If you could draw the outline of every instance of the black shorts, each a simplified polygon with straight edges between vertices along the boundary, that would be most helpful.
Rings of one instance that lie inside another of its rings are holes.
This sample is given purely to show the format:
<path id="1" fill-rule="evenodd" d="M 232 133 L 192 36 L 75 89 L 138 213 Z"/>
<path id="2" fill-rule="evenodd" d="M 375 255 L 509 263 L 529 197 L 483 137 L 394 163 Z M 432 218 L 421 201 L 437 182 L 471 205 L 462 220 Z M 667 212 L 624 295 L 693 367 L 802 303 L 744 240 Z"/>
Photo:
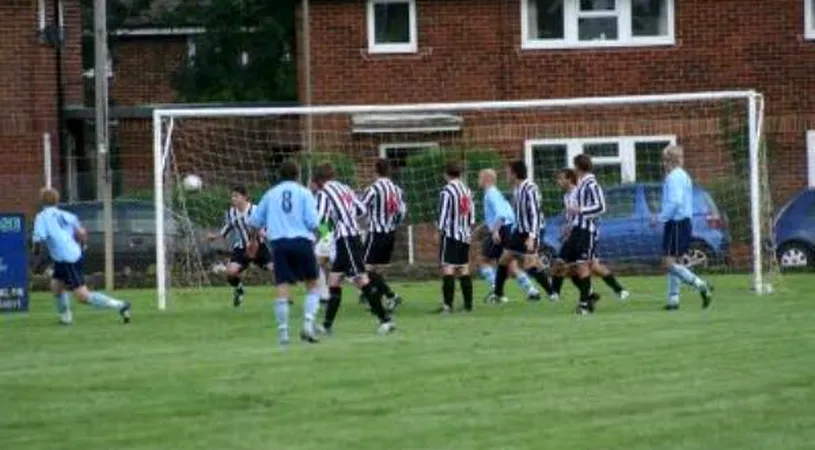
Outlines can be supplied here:
<path id="1" fill-rule="evenodd" d="M 292 284 L 300 281 L 311 280 L 316 280 L 318 276 L 318 271 L 316 257 L 314 253 L 314 244 L 311 240 L 304 238 L 296 238 L 292 239 L 279 239 L 272 241 L 272 261 L 274 265 L 275 284 Z"/>
<path id="2" fill-rule="evenodd" d="M 261 243 L 254 258 L 250 258 L 247 254 L 245 248 L 233 248 L 229 263 L 234 263 L 240 265 L 240 271 L 244 271 L 253 263 L 260 268 L 265 269 L 272 261 L 272 255 L 267 244 L 265 243 Z"/>
<path id="3" fill-rule="evenodd" d="M 595 256 L 595 248 L 596 238 L 595 233 L 579 228 L 573 228 L 560 250 L 559 259 L 562 259 L 565 263 L 586 262 L 592 260 Z"/>
<path id="4" fill-rule="evenodd" d="M 500 240 L 497 244 L 492 237 L 492 233 L 485 237 L 482 244 L 482 256 L 489 260 L 495 260 L 499 259 L 503 252 L 504 246 L 507 242 L 511 234 L 511 226 L 508 225 L 503 227 L 499 230 Z"/>
<path id="5" fill-rule="evenodd" d="M 374 265 L 385 265 L 390 264 L 395 242 L 395 232 L 387 233 L 369 233 L 366 240 L 364 259 L 365 264 Z"/>
<path id="6" fill-rule="evenodd" d="M 534 242 L 532 251 L 528 251 L 526 247 L 526 241 L 529 236 L 529 233 L 522 233 L 517 231 L 513 231 L 508 240 L 505 246 L 506 249 L 512 252 L 520 254 L 537 254 L 537 242 L 538 238 L 535 235 Z"/>
<path id="7" fill-rule="evenodd" d="M 331 273 L 341 273 L 349 277 L 355 277 L 361 274 L 365 273 L 363 249 L 360 236 L 351 236 L 349 237 L 337 237 L 335 243 L 335 249 L 336 255 L 331 268 Z"/>
<path id="8" fill-rule="evenodd" d="M 62 283 L 68 290 L 74 290 L 85 285 L 85 280 L 83 270 L 83 260 L 81 259 L 76 262 L 71 263 L 67 262 L 54 262 L 52 278 Z"/>
<path id="9" fill-rule="evenodd" d="M 469 258 L 470 244 L 468 243 L 456 240 L 450 237 L 443 237 L 439 251 L 440 262 L 442 266 L 463 266 L 469 264 Z"/>
<path id="10" fill-rule="evenodd" d="M 662 241 L 663 253 L 666 256 L 680 257 L 685 255 L 689 250 L 692 234 L 692 226 L 690 218 L 677 221 L 669 221 L 664 224 L 663 243 Z"/>

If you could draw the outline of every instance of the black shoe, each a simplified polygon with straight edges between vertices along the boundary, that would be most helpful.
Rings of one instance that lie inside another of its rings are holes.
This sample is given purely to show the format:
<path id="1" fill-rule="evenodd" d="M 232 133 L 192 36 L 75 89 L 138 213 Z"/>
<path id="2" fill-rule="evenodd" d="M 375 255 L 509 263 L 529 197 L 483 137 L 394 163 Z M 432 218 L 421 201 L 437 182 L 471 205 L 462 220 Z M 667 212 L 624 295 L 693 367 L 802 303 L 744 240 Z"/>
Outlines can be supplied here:
<path id="1" fill-rule="evenodd" d="M 668 311 L 676 311 L 680 309 L 679 304 L 667 304 L 663 306 L 663 310 Z"/>
<path id="2" fill-rule="evenodd" d="M 592 304 L 596 303 L 600 301 L 602 297 L 601 295 L 595 292 L 592 292 L 589 297 L 589 299 Z"/>
<path id="3" fill-rule="evenodd" d="M 591 315 L 592 313 L 587 304 L 579 304 L 575 310 L 575 314 L 582 316 Z"/>
<path id="4" fill-rule="evenodd" d="M 534 301 L 532 302 L 540 301 L 541 299 L 541 294 L 537 292 L 530 294 L 527 296 L 528 301 Z"/>
<path id="5" fill-rule="evenodd" d="M 705 288 L 699 292 L 702 299 L 702 309 L 706 309 L 709 308 L 712 302 L 713 298 L 714 287 L 709 283 L 707 283 Z"/>
<path id="6" fill-rule="evenodd" d="M 124 306 L 119 310 L 119 312 L 122 318 L 124 324 L 129 324 L 131 320 L 131 303 L 129 302 L 125 302 Z"/>
<path id="7" fill-rule="evenodd" d="M 235 288 L 233 296 L 233 306 L 235 307 L 239 307 L 242 305 L 245 292 L 243 286 L 238 286 L 240 287 Z"/>
<path id="8" fill-rule="evenodd" d="M 319 340 L 314 335 L 309 333 L 304 330 L 301 330 L 300 335 L 300 339 L 305 342 L 312 343 L 319 343 Z"/>
<path id="9" fill-rule="evenodd" d="M 453 313 L 453 308 L 446 305 L 442 305 L 441 307 L 432 311 L 431 314 L 448 315 Z"/>

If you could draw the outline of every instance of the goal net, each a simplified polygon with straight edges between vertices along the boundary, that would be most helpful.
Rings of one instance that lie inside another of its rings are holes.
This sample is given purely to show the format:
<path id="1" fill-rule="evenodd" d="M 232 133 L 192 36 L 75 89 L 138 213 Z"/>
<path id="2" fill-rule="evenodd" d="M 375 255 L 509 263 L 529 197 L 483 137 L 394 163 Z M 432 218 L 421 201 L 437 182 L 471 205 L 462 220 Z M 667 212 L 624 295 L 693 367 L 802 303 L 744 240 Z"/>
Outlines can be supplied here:
<path id="1" fill-rule="evenodd" d="M 221 227 L 233 185 L 245 186 L 255 201 L 277 180 L 277 169 L 287 158 L 301 162 L 304 183 L 312 166 L 325 161 L 333 163 L 340 179 L 360 191 L 375 179 L 374 164 L 379 157 L 391 161 L 392 178 L 405 189 L 409 210 L 406 223 L 398 232 L 392 272 L 417 277 L 436 275 L 437 263 L 434 224 L 444 163 L 459 160 L 465 167 L 464 177 L 474 193 L 480 219 L 483 215 L 477 177 L 480 168 L 495 168 L 500 175 L 499 188 L 509 193 L 503 169 L 509 161 L 523 159 L 542 192 L 547 224 L 541 238 L 541 256 L 546 262 L 558 251 L 563 193 L 555 182 L 556 172 L 571 165 L 573 157 L 584 152 L 593 158 L 596 174 L 606 193 L 608 210 L 602 218 L 598 248 L 600 257 L 621 275 L 657 274 L 661 252 L 661 227 L 652 227 L 650 218 L 661 209 L 662 150 L 671 143 L 685 148 L 685 164 L 697 184 L 694 193 L 693 241 L 685 262 L 702 271 L 745 274 L 745 287 L 760 288 L 770 283 L 775 263 L 767 244 L 772 212 L 761 134 L 764 103 L 759 93 L 739 91 L 641 96 L 580 98 L 471 103 L 310 107 L 167 109 L 154 112 L 155 195 L 158 221 L 157 277 L 160 308 L 166 304 L 169 286 L 222 284 L 224 277 L 219 273 L 228 257 L 226 244 L 211 243 L 203 236 Z M 203 179 L 203 188 L 197 191 L 185 190 L 182 180 L 191 173 Z M 479 236 L 474 237 L 473 261 L 481 254 Z"/>

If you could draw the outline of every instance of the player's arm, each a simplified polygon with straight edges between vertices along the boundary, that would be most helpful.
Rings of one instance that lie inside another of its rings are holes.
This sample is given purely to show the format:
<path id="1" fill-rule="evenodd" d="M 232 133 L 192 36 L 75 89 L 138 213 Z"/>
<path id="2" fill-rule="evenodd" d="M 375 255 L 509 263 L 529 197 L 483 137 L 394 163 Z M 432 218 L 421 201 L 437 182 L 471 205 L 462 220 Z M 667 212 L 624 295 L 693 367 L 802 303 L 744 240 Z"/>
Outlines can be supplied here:
<path id="1" fill-rule="evenodd" d="M 259 230 L 268 227 L 267 218 L 268 217 L 269 205 L 271 197 L 268 191 L 261 199 L 247 220 L 247 224 L 250 228 L 250 237 L 256 238 Z M 225 227 L 229 226 L 231 231 L 232 224 L 229 222 L 227 213 L 227 224 Z M 224 233 L 223 236 L 227 236 Z"/>
<path id="2" fill-rule="evenodd" d="M 310 231 L 316 231 L 320 226 L 320 217 L 318 211 L 318 205 L 314 196 L 304 188 L 300 193 L 302 199 L 303 209 L 303 222 Z"/>
<path id="3" fill-rule="evenodd" d="M 452 201 L 449 194 L 444 190 L 440 194 L 437 224 L 437 228 L 440 232 L 446 229 L 448 217 L 451 214 L 448 214 L 452 207 Z"/>
<path id="4" fill-rule="evenodd" d="M 486 193 L 484 201 L 485 219 L 488 221 L 493 214 L 497 215 L 495 222 L 492 228 L 488 227 L 490 232 L 494 233 L 501 229 L 507 221 L 509 219 L 502 216 L 499 206 L 499 200 L 494 191 L 491 190 Z"/>
<path id="5" fill-rule="evenodd" d="M 675 214 L 682 205 L 682 195 L 683 191 L 680 178 L 671 173 L 667 178 L 663 187 L 661 211 L 658 216 L 659 221 L 666 222 L 675 216 Z"/>
<path id="6" fill-rule="evenodd" d="M 401 188 L 397 187 L 398 203 L 398 210 L 397 214 L 395 218 L 395 224 L 398 225 L 402 223 L 406 218 L 408 209 L 407 208 L 407 204 L 405 200 L 404 192 Z"/>
<path id="7" fill-rule="evenodd" d="M 591 195 L 587 204 L 581 206 L 579 209 L 580 214 L 588 218 L 593 218 L 603 214 L 606 210 L 606 204 L 602 188 L 596 183 L 592 183 L 586 188 L 590 190 Z"/>
<path id="8" fill-rule="evenodd" d="M 65 213 L 68 224 L 72 227 L 74 238 L 81 246 L 84 250 L 87 243 L 87 237 L 88 239 L 87 231 L 81 224 L 77 216 L 71 213 Z"/>
<path id="9" fill-rule="evenodd" d="M 543 218 L 541 210 L 541 203 L 539 193 L 537 189 L 530 189 L 527 193 L 527 207 L 529 211 L 531 222 L 531 228 L 536 235 L 543 225 Z"/>
<path id="10" fill-rule="evenodd" d="M 41 215 L 36 215 L 32 236 L 32 254 L 35 256 L 40 256 L 42 253 L 42 249 L 44 241 L 46 240 L 48 235 L 47 231 L 48 231 L 44 221 Z"/>
<path id="11" fill-rule="evenodd" d="M 218 238 L 226 238 L 233 228 L 233 224 L 230 220 L 229 214 L 229 210 L 227 210 L 224 215 L 224 224 L 222 228 L 216 233 L 209 233 L 208 238 L 211 242 Z"/>
<path id="12" fill-rule="evenodd" d="M 360 199 L 361 203 L 367 208 L 371 208 L 375 199 L 376 193 L 372 184 L 364 192 Z"/>

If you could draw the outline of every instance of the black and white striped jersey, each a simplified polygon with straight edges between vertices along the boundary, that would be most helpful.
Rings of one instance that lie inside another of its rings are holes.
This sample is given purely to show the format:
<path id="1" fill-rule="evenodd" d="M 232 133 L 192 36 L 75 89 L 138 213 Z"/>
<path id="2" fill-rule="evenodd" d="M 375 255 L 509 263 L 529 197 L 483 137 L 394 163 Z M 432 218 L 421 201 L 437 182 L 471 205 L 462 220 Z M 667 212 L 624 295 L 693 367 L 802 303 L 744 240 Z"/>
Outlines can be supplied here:
<path id="1" fill-rule="evenodd" d="M 568 225 L 571 226 L 573 215 L 568 211 L 571 209 L 577 207 L 577 190 L 576 185 L 575 187 L 563 194 L 563 214 Z"/>
<path id="2" fill-rule="evenodd" d="M 407 209 L 405 203 L 402 189 L 399 187 L 388 178 L 378 178 L 378 179 L 367 188 L 361 200 L 367 211 L 369 222 L 369 231 L 376 233 L 386 233 L 393 232 L 405 217 Z"/>
<path id="3" fill-rule="evenodd" d="M 540 192 L 538 187 L 532 180 L 527 179 L 520 182 L 515 188 L 513 192 L 513 206 L 516 221 L 515 226 L 518 232 L 532 235 L 537 237 L 540 230 L 544 224 L 544 218 L 542 210 Z"/>
<path id="4" fill-rule="evenodd" d="M 440 195 L 437 227 L 444 237 L 451 238 L 458 241 L 468 243 L 470 242 L 472 230 L 476 223 L 475 210 L 470 189 L 458 179 L 454 179 L 447 184 L 441 191 Z"/>
<path id="5" fill-rule="evenodd" d="M 225 222 L 223 227 L 220 231 L 221 236 L 228 239 L 234 249 L 242 249 L 246 247 L 250 237 L 250 228 L 247 221 L 254 211 L 256 207 L 251 202 L 243 212 L 234 207 L 230 207 L 225 214 Z"/>
<path id="6" fill-rule="evenodd" d="M 317 207 L 320 220 L 328 222 L 332 227 L 335 238 L 342 237 L 358 236 L 360 233 L 357 218 L 365 214 L 365 209 L 355 193 L 350 187 L 338 181 L 330 180 L 324 184 L 322 188 L 316 194 Z"/>
<path id="7" fill-rule="evenodd" d="M 578 211 L 572 219 L 572 226 L 576 228 L 587 230 L 593 233 L 597 231 L 597 218 L 606 211 L 606 204 L 603 191 L 593 174 L 586 174 L 581 178 L 575 191 L 576 205 Z"/>

